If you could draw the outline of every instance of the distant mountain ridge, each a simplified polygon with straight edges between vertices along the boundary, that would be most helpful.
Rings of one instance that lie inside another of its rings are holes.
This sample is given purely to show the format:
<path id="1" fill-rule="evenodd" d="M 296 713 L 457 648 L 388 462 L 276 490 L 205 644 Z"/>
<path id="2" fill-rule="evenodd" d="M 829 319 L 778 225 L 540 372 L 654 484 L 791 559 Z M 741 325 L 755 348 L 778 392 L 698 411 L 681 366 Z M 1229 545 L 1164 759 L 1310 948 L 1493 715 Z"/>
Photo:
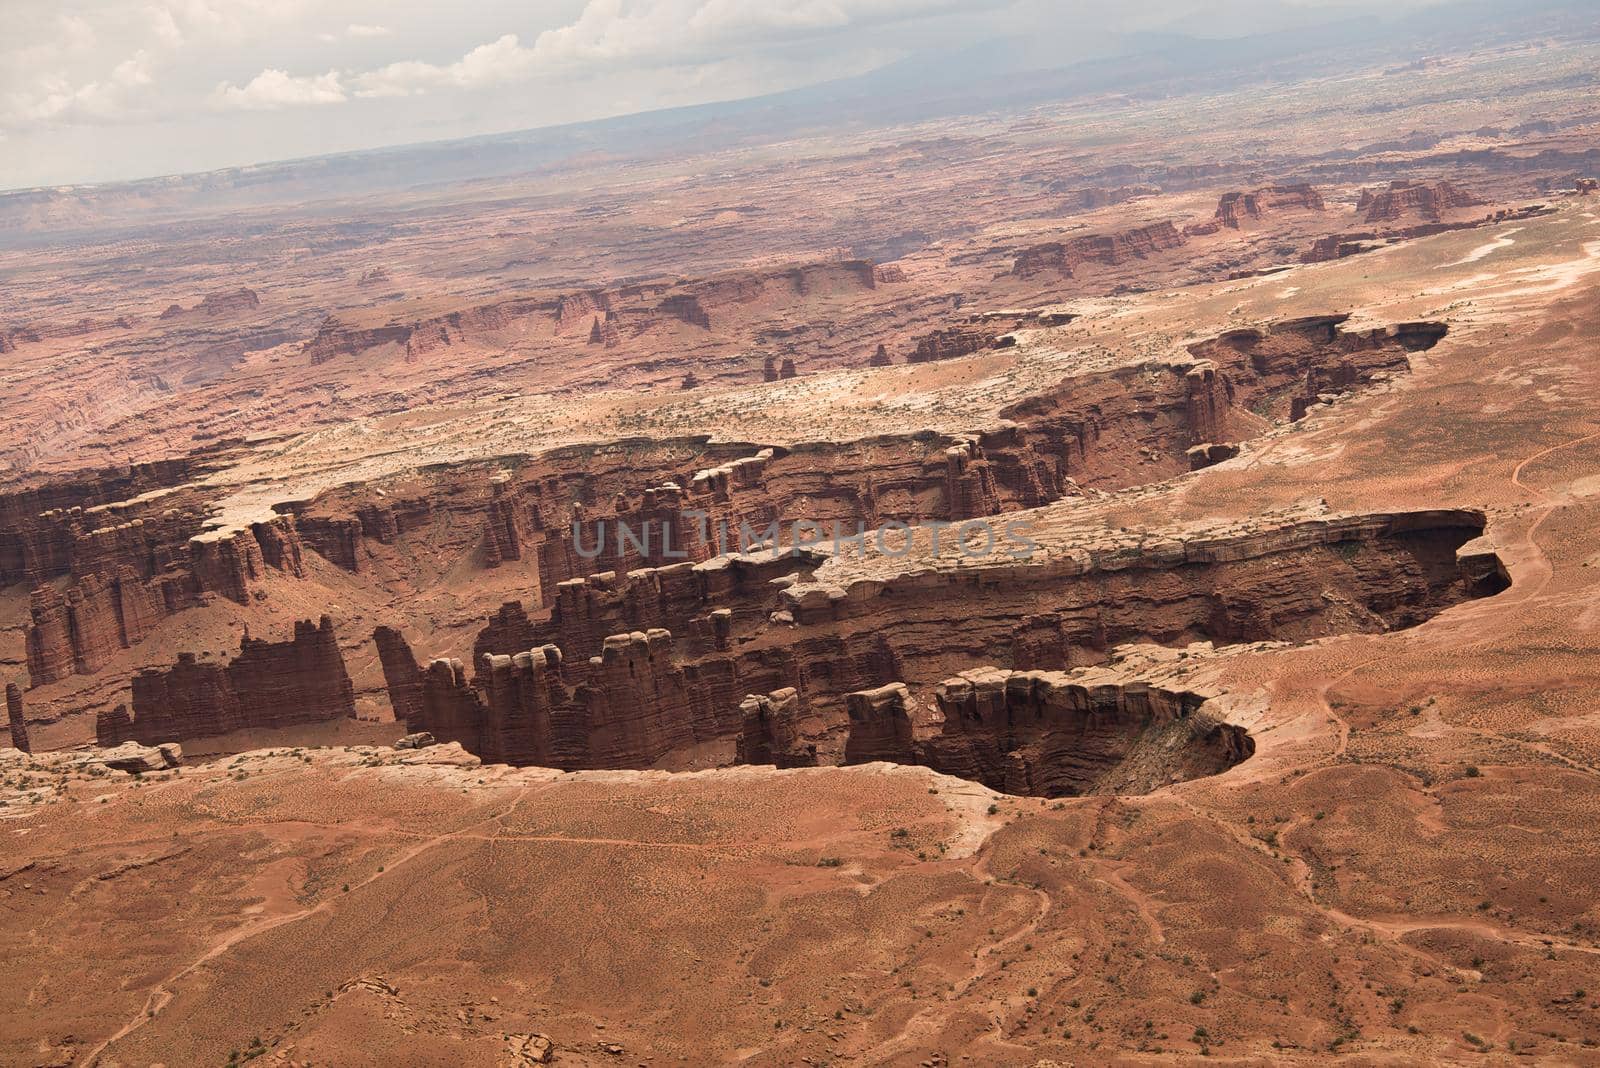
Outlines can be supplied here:
<path id="1" fill-rule="evenodd" d="M 1049 67 L 1049 46 L 1031 38 L 995 38 L 936 53 L 919 53 L 856 77 L 763 96 L 461 139 L 418 143 L 122 182 L 0 191 L 0 241 L 119 225 L 146 225 L 166 219 L 289 203 L 304 204 L 380 192 L 426 190 L 429 186 L 541 173 L 579 159 L 627 161 L 753 145 L 810 132 L 1030 108 L 1053 101 L 1112 94 L 1149 98 L 1228 88 L 1256 81 L 1293 80 L 1363 62 L 1417 58 L 1433 49 L 1560 33 L 1599 35 L 1587 0 L 1546 0 L 1525 6 L 1509 31 L 1502 4 L 1478 0 L 1418 12 L 1390 21 L 1365 17 L 1242 37 L 1210 38 L 1170 33 L 1143 33 L 1110 40 L 1107 55 Z"/>

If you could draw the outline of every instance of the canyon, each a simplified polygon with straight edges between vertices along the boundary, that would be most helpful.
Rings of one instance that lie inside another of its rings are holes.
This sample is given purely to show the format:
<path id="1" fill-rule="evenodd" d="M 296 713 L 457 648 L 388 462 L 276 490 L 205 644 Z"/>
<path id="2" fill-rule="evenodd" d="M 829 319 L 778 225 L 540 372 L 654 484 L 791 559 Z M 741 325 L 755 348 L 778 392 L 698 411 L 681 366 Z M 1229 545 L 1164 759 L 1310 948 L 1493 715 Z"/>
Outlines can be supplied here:
<path id="1" fill-rule="evenodd" d="M 1166 1060 L 1585 1063 L 1600 1035 L 1587 991 L 1599 985 L 1593 627 L 1598 283 L 1594 27 L 1539 10 L 1487 32 L 1457 19 L 1370 44 L 1212 41 L 1227 70 L 1190 71 L 1191 54 L 1127 60 L 1127 91 L 1068 91 L 1037 72 L 963 68 L 962 85 L 1000 76 L 1006 91 L 966 110 L 917 112 L 893 91 L 847 124 L 812 122 L 785 100 L 565 129 L 548 157 L 493 137 L 141 183 L 0 193 L 0 661 L 10 746 L 0 748 L 0 985 L 0 1063 L 412 1063 L 1060 1064 Z"/>

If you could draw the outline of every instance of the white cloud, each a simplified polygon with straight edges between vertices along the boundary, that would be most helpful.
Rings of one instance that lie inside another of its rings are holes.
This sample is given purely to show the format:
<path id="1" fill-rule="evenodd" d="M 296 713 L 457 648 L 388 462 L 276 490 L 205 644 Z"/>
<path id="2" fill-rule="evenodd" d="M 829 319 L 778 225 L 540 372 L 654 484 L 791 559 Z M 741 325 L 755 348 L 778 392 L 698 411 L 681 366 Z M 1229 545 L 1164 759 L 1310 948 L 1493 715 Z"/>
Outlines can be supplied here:
<path id="1" fill-rule="evenodd" d="M 152 58 L 146 51 L 141 50 L 117 64 L 107 76 L 75 85 L 61 76 L 46 76 L 38 79 L 32 92 L 9 92 L 0 103 L 0 115 L 8 124 L 23 125 L 52 122 L 71 122 L 91 124 L 111 122 L 137 115 L 135 102 L 139 90 L 153 83 Z"/>
<path id="2" fill-rule="evenodd" d="M 372 38 L 389 36 L 392 32 L 389 28 L 381 25 L 365 24 L 357 24 L 353 23 L 346 27 L 346 35 L 353 38 Z"/>
<path id="3" fill-rule="evenodd" d="M 476 47 L 452 64 L 437 64 L 416 60 L 399 61 L 350 77 L 359 97 L 388 97 L 414 95 L 442 88 L 477 89 L 545 76 L 579 73 L 625 64 L 641 68 L 686 67 L 727 58 L 754 42 L 789 40 L 846 31 L 855 26 L 1005 5 L 1008 0 L 766 0 L 758 5 L 745 0 L 589 0 L 577 18 L 569 24 L 541 32 L 529 47 L 514 33 Z"/>
<path id="4" fill-rule="evenodd" d="M 322 75 L 296 77 L 281 69 L 267 68 L 242 87 L 226 83 L 220 84 L 211 96 L 213 106 L 229 110 L 273 110 L 286 107 L 343 103 L 347 98 L 339 73 L 334 70 Z"/>
<path id="5" fill-rule="evenodd" d="M 536 66 L 534 51 L 522 46 L 516 34 L 507 34 L 490 43 L 476 47 L 456 62 L 448 65 L 436 65 L 418 61 L 401 61 L 353 77 L 357 95 L 363 97 L 387 97 L 412 95 L 440 88 L 483 88 L 523 79 L 534 73 Z"/>

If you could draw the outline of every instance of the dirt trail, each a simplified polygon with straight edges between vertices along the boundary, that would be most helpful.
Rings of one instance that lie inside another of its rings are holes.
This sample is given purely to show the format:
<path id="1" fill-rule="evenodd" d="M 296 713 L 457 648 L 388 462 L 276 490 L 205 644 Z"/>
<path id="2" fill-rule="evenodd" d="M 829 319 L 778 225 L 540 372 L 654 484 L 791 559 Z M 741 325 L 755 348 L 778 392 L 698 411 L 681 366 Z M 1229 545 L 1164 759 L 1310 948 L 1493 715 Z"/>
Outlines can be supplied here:
<path id="1" fill-rule="evenodd" d="M 246 924 L 217 939 L 205 952 L 158 983 L 148 994 L 141 1012 L 78 1061 L 81 1068 L 92 1067 L 109 1047 L 136 1031 L 163 1011 L 175 996 L 171 988 L 191 973 L 239 944 L 276 929 L 333 909 L 338 901 L 349 897 L 342 893 L 338 898 L 328 898 L 312 907 Z M 490 816 L 466 829 L 425 838 L 378 871 L 350 887 L 353 892 L 389 876 L 425 853 L 448 842 L 471 837 L 477 829 L 503 820 L 513 813 L 534 787 L 528 786 L 521 789 L 516 799 L 503 811 Z"/>
<path id="2" fill-rule="evenodd" d="M 1027 889 L 1039 901 L 1039 909 L 1033 918 L 1009 934 L 982 945 L 974 956 L 974 966 L 969 974 L 947 991 L 934 1003 L 914 1013 L 896 1033 L 867 1050 L 861 1056 L 869 1063 L 885 1063 L 891 1055 L 921 1038 L 931 1038 L 945 1018 L 945 1011 L 950 1005 L 961 1001 L 974 991 L 981 982 L 1000 973 L 1002 968 L 984 966 L 998 953 L 1019 941 L 1033 936 L 1053 906 L 1052 897 L 1042 889 L 1000 882 L 989 866 L 989 853 L 981 853 L 971 869 L 973 878 L 1016 889 Z M 992 1033 L 995 1039 L 1005 1045 L 1016 1045 L 1004 1036 L 1005 1019 L 1003 1004 L 992 1017 Z"/>

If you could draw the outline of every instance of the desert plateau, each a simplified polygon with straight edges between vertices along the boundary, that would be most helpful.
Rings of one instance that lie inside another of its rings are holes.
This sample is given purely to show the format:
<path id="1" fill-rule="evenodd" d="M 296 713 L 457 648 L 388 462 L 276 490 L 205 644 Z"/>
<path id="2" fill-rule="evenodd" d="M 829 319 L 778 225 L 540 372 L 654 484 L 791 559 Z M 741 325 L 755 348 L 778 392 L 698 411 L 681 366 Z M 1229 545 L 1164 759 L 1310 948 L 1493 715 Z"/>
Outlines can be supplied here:
<path id="1" fill-rule="evenodd" d="M 452 63 L 403 56 L 444 14 L 415 5 L 100 4 L 56 11 L 21 0 L 0 93 L 0 674 L 0 1066 L 581 1066 L 1600 1065 L 1600 21 L 1591 2 L 1242 2 L 1180 17 L 1175 2 L 1075 14 L 1035 3 L 571 2 L 571 17 L 466 5 L 458 31 L 493 40 Z M 75 90 L 49 71 L 117 50 L 120 15 L 161 17 L 147 48 Z M 188 63 L 208 102 L 183 110 L 160 78 Z M 1118 32 L 1067 49 L 1078 17 Z"/>

